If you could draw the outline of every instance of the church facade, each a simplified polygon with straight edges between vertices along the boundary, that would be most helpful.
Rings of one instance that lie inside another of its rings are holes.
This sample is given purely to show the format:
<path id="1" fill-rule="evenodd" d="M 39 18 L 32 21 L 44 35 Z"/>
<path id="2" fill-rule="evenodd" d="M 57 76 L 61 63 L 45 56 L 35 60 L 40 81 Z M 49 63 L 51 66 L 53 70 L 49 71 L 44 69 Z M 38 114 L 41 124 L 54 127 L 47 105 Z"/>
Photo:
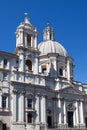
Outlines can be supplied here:
<path id="1" fill-rule="evenodd" d="M 43 41 L 38 45 L 38 33 L 36 28 L 31 24 L 29 19 L 26 14 L 24 22 L 20 24 L 17 28 L 16 33 L 16 46 L 14 54 L 6 52 L 0 51 L 0 130 L 38 130 L 57 129 L 55 130 L 62 129 L 67 129 L 67 130 L 71 128 L 76 129 L 87 129 L 87 84 L 83 84 L 80 82 L 74 81 L 73 72 L 73 60 L 68 54 L 64 47 L 61 44 L 54 40 L 54 32 L 51 28 L 49 23 L 43 32 Z"/>

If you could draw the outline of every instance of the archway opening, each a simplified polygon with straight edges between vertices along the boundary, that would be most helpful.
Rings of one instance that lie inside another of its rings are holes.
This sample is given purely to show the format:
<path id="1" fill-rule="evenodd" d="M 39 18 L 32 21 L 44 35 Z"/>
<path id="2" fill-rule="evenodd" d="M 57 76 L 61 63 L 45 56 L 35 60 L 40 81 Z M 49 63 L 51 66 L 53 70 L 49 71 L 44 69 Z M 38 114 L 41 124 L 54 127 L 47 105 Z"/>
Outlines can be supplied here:
<path id="1" fill-rule="evenodd" d="M 29 71 L 32 71 L 32 62 L 30 60 L 26 60 L 26 64 L 28 68 Z"/>

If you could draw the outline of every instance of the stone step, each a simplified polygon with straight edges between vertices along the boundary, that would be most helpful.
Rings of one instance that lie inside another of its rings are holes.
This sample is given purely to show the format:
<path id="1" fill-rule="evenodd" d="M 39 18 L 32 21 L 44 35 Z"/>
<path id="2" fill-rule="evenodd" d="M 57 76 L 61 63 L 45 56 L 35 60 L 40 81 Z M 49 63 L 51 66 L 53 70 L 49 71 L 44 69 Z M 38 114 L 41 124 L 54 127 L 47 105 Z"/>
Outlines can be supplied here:
<path id="1" fill-rule="evenodd" d="M 84 129 L 80 128 L 68 128 L 64 129 L 56 128 L 51 128 L 46 130 L 87 130 L 87 128 L 82 128 Z"/>

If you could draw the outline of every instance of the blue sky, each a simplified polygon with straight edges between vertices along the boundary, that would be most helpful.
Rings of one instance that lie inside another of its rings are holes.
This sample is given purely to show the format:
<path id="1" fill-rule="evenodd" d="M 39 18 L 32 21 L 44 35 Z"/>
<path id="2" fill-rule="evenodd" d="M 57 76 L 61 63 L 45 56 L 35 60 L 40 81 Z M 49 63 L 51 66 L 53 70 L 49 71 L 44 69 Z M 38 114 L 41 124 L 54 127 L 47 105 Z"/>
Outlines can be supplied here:
<path id="1" fill-rule="evenodd" d="M 39 33 L 39 37 L 38 41 L 39 43 L 42 39 L 42 36 L 43 30 L 46 26 L 46 22 L 50 22 L 52 28 L 54 29 L 55 33 L 55 40 L 61 43 L 66 49 L 70 57 L 71 56 L 74 60 L 74 66 L 75 64 L 74 71 L 74 78 L 76 81 L 80 81 L 84 83 L 87 83 L 87 0 L 1 0 L 0 3 L 0 50 L 6 51 L 9 52 L 14 52 L 15 46 L 15 32 L 17 27 L 20 23 L 24 21 L 24 13 L 27 12 L 28 12 L 30 19 L 31 23 L 36 27 Z"/>

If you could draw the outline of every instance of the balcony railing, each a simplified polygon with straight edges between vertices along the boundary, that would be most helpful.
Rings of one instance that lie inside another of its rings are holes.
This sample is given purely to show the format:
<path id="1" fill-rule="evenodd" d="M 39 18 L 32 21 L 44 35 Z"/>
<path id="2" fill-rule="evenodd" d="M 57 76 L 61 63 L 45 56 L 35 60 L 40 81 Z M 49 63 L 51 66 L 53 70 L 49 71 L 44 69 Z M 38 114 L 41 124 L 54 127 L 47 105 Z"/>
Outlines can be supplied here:
<path id="1" fill-rule="evenodd" d="M 52 89 L 58 90 L 59 89 L 63 88 L 70 85 L 69 84 L 69 83 L 63 80 L 62 85 L 61 84 L 60 80 L 53 80 L 55 79 L 48 77 L 50 76 L 46 77 L 48 76 L 38 75 L 37 75 L 30 73 L 26 73 L 15 71 L 12 72 L 11 81 L 13 81 L 26 83 L 30 84 L 28 83 L 42 86 L 46 86 Z"/>

